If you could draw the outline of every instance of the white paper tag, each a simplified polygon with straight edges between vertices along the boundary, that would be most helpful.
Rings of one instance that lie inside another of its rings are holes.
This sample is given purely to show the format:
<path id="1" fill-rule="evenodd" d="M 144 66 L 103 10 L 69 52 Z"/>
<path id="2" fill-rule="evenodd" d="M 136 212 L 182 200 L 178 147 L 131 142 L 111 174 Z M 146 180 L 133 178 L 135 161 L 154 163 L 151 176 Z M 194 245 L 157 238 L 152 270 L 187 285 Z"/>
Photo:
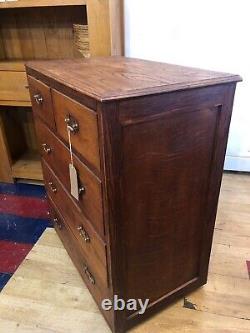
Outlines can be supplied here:
<path id="1" fill-rule="evenodd" d="M 71 163 L 70 162 L 69 167 L 70 182 L 71 188 L 71 195 L 77 200 L 79 200 L 79 192 L 78 181 L 77 172 L 73 164 Z"/>

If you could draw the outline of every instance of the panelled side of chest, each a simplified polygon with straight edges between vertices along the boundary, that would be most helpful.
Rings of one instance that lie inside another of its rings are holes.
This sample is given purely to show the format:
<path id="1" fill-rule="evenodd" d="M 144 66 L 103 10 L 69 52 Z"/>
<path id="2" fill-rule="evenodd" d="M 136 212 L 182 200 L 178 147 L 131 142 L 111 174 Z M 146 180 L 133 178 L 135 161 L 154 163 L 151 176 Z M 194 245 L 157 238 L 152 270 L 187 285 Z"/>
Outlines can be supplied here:
<path id="1" fill-rule="evenodd" d="M 126 300 L 131 299 L 149 300 L 149 305 L 145 313 L 141 315 L 138 311 L 115 311 L 115 332 L 122 332 L 163 306 L 206 282 L 217 205 L 235 88 L 235 84 L 219 85 L 156 95 L 134 98 L 103 104 L 100 112 L 103 142 L 103 166 L 105 173 L 105 215 L 108 222 L 108 235 L 110 247 L 110 265 L 113 293 Z"/>

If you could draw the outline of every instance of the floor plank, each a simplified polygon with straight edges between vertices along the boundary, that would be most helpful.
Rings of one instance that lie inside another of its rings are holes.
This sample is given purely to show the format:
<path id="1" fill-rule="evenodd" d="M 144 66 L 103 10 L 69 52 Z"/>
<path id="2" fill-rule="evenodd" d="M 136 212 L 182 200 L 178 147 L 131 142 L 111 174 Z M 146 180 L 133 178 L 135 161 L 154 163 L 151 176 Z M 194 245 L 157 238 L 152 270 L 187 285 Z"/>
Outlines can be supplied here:
<path id="1" fill-rule="evenodd" d="M 186 296 L 186 301 L 191 302 L 195 309 L 185 308 L 183 299 L 170 306 L 142 324 L 141 324 L 130 331 L 134 333 L 227 333 L 231 332 L 244 333 L 250 333 L 250 283 L 246 263 L 250 258 L 250 175 L 225 174 L 223 179 L 210 266 L 208 282 L 205 286 Z M 98 309 L 54 231 L 48 228 L 0 295 L 0 332 L 16 333 L 106 333 L 110 332 Z M 62 315 L 67 311 L 67 316 Z"/>

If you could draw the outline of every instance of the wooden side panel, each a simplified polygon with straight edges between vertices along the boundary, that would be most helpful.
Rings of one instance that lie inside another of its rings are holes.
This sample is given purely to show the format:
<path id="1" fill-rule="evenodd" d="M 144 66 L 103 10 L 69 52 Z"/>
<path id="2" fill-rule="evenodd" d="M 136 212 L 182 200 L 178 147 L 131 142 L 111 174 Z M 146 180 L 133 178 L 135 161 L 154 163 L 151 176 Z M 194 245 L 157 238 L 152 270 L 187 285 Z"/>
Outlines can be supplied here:
<path id="1" fill-rule="evenodd" d="M 97 0 L 88 0 L 87 5 L 87 11 L 89 31 L 90 45 L 90 52 L 91 56 L 100 55 L 98 56 L 120 55 L 124 55 L 123 36 L 123 0 L 105 0 L 101 1 Z"/>
<path id="2" fill-rule="evenodd" d="M 3 41 L 2 36 L 0 31 L 0 58 L 1 60 L 5 58 L 4 44 Z"/>
<path id="3" fill-rule="evenodd" d="M 202 251 L 200 265 L 200 275 L 204 285 L 207 281 L 208 270 L 209 262 L 214 230 L 215 220 L 216 218 L 218 201 L 223 171 L 224 161 L 225 157 L 232 111 L 236 84 L 231 83 L 227 86 L 224 93 L 223 98 L 224 98 L 223 103 L 221 107 L 220 117 L 217 126 L 217 131 L 214 143 L 213 152 L 213 158 L 210 171 L 210 176 L 208 184 L 208 187 L 206 207 L 207 224 L 203 231 L 203 235 L 202 244 L 204 244 Z"/>
<path id="4" fill-rule="evenodd" d="M 135 118 L 130 125 L 128 121 L 123 128 L 123 155 L 122 182 L 123 186 L 122 207 L 123 234 L 126 257 L 131 259 L 126 261 L 125 283 L 126 297 L 131 298 L 149 298 L 152 305 L 156 304 L 193 284 L 202 285 L 206 282 L 211 245 L 226 146 L 233 100 L 235 84 L 222 87 L 214 87 L 214 92 L 220 91 L 220 102 L 217 94 L 207 94 L 206 108 L 198 103 L 186 106 L 185 93 L 176 94 L 175 99 L 183 102 L 183 107 L 174 111 L 174 106 L 160 116 L 141 118 L 138 122 Z M 197 97 L 200 96 L 199 91 L 194 91 Z"/>
<path id="5" fill-rule="evenodd" d="M 202 231 L 206 223 L 205 209 L 207 186 L 210 170 L 213 151 L 213 146 L 220 109 L 219 107 L 210 108 L 185 112 L 185 108 L 177 113 L 165 115 L 156 120 L 146 121 L 133 125 L 129 125 L 123 128 L 123 155 L 122 184 L 123 188 L 122 207 L 124 230 L 123 234 L 127 259 L 126 286 L 127 298 L 149 298 L 153 302 L 173 290 L 198 277 L 199 271 Z"/>
<path id="6" fill-rule="evenodd" d="M 109 14 L 110 23 L 111 45 L 111 55 L 124 55 L 124 1 L 122 0 L 109 0 L 109 8 L 110 16 Z"/>
<path id="7" fill-rule="evenodd" d="M 4 124 L 4 116 L 3 111 L 0 110 L 0 154 L 1 158 L 0 169 L 0 181 L 5 182 L 13 182 L 12 174 L 11 169 L 11 162 L 12 164 L 9 148 L 7 142 L 5 129 Z"/>
<path id="8" fill-rule="evenodd" d="M 150 298 L 150 305 L 144 316 L 137 316 L 137 313 L 129 312 L 125 321 L 123 313 L 115 313 L 116 331 L 121 332 L 179 297 L 205 283 L 208 265 L 218 197 L 233 100 L 234 84 L 216 86 L 177 92 L 148 97 L 107 105 L 103 111 L 103 117 L 105 149 L 104 153 L 107 191 L 106 200 L 108 207 L 105 217 L 109 219 L 111 268 L 114 292 L 125 299 L 132 298 Z"/>
<path id="9" fill-rule="evenodd" d="M 27 132 L 27 119 L 27 115 L 30 111 L 30 108 L 26 108 L 10 107 L 6 108 L 4 120 L 5 127 L 7 140 L 11 156 L 14 161 L 20 158 L 20 157 L 25 151 L 30 150 L 31 144 L 29 136 Z"/>
<path id="10" fill-rule="evenodd" d="M 23 128 L 27 144 L 28 150 L 34 152 L 38 152 L 38 145 L 37 138 L 35 130 L 33 115 L 32 110 L 31 108 L 18 108 L 17 113 L 18 111 L 19 118 Z"/>
<path id="11" fill-rule="evenodd" d="M 103 143 L 101 153 L 102 151 L 102 166 L 104 182 L 104 194 L 103 192 L 104 207 L 105 225 L 107 232 L 107 249 L 109 268 L 112 284 L 112 293 L 117 295 L 121 298 L 125 299 L 124 288 L 124 273 L 126 264 L 124 259 L 125 257 L 123 242 L 121 217 L 120 182 L 120 174 L 122 166 L 121 136 L 122 131 L 119 121 L 118 103 L 108 103 L 106 104 L 99 104 L 100 129 L 101 137 Z M 126 315 L 125 311 L 114 311 L 113 332 L 122 333 L 125 331 Z"/>
<path id="12" fill-rule="evenodd" d="M 110 31 L 109 20 L 109 12 L 108 1 L 106 0 L 101 1 L 97 0 L 88 1 L 87 8 L 87 13 L 89 30 L 90 44 L 90 53 L 92 57 L 98 55 L 102 56 L 107 55 L 111 55 L 110 43 L 111 43 Z"/>

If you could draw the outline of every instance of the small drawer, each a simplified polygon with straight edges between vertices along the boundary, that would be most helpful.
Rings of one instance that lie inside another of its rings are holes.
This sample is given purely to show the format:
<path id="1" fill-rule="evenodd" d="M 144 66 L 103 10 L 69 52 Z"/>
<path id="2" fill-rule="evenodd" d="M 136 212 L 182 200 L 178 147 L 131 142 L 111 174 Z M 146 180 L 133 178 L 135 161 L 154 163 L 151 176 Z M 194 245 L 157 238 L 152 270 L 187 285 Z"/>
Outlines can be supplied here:
<path id="1" fill-rule="evenodd" d="M 60 213 L 58 209 L 49 197 L 49 205 L 50 217 L 56 230 L 66 249 L 73 260 L 79 271 L 84 280 L 95 296 L 99 299 L 101 299 L 101 294 L 103 294 L 103 287 L 105 287 L 102 280 L 99 275 L 100 273 L 96 264 L 97 263 L 92 263 L 84 256 L 79 248 L 77 241 Z"/>
<path id="2" fill-rule="evenodd" d="M 15 101 L 18 106 L 18 102 L 26 102 L 28 106 L 29 103 L 30 105 L 30 97 L 28 87 L 27 77 L 24 68 L 21 67 L 18 71 L 14 71 L 6 69 L 6 70 L 0 68 L 0 104 L 9 104 L 6 102 L 11 101 L 15 106 Z"/>
<path id="3" fill-rule="evenodd" d="M 84 214 L 90 221 L 98 232 L 102 235 L 104 234 L 102 199 L 102 185 L 100 180 L 73 154 L 73 162 L 78 174 L 79 186 L 79 200 L 76 200 L 72 195 L 71 197 L 79 206 L 82 210 Z M 40 121 L 36 118 L 36 128 L 39 141 L 40 150 L 41 154 L 44 159 L 54 171 L 69 193 L 70 193 L 70 183 L 69 172 L 70 154 L 69 149 Z"/>
<path id="4" fill-rule="evenodd" d="M 49 126 L 54 129 L 55 129 L 55 122 L 53 113 L 53 109 L 51 93 L 51 89 L 46 85 L 40 81 L 37 80 L 30 76 L 28 76 L 28 80 L 31 100 L 33 112 L 38 116 L 43 119 L 44 122 Z"/>
<path id="5" fill-rule="evenodd" d="M 90 223 L 84 217 L 79 209 L 67 194 L 66 192 L 53 172 L 44 161 L 42 161 L 44 174 L 45 185 L 50 199 L 59 210 L 65 222 L 72 232 L 77 241 L 77 245 L 79 249 L 90 263 L 95 267 L 95 270 L 100 279 L 103 283 L 103 285 L 108 286 L 107 264 L 106 255 L 106 244 L 98 235 L 94 230 Z"/>
<path id="6" fill-rule="evenodd" d="M 100 160 L 98 136 L 97 114 L 93 111 L 55 90 L 52 90 L 53 101 L 54 105 L 54 112 L 57 130 L 58 134 L 68 143 L 68 135 L 67 128 L 69 128 L 71 132 L 71 136 L 72 148 L 80 154 L 81 154 L 86 161 L 92 166 L 99 171 L 100 169 Z"/>

